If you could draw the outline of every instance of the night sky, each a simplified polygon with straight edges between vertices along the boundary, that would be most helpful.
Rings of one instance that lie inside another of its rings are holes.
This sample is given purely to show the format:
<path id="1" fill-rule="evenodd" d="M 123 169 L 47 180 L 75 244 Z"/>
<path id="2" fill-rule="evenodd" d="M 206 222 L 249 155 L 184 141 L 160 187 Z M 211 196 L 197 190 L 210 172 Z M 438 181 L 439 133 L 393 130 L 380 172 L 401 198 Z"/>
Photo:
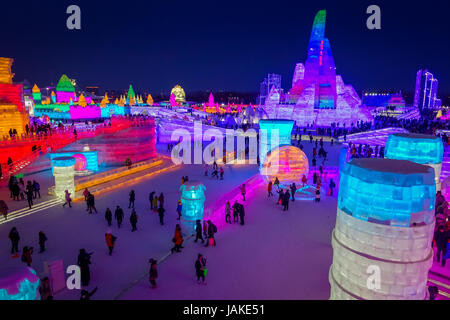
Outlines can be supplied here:
<path id="1" fill-rule="evenodd" d="M 439 96 L 450 95 L 449 31 L 450 1 L 380 1 L 298 1 L 175 1 L 93 1 L 2 1 L 0 25 L 0 56 L 15 58 L 13 69 L 16 74 L 15 81 L 26 79 L 41 86 L 56 83 L 63 72 L 77 80 L 81 87 L 96 85 L 102 89 L 126 89 L 131 82 L 136 90 L 144 90 L 156 94 L 167 92 L 178 82 L 187 92 L 199 90 L 253 92 L 259 91 L 259 84 L 268 73 L 282 74 L 284 89 L 290 88 L 295 63 L 305 61 L 313 19 L 318 10 L 326 9 L 328 13 L 326 34 L 330 41 L 338 72 L 346 83 L 353 84 L 357 90 L 396 90 L 413 91 L 416 71 L 420 68 L 428 68 L 440 81 Z M 80 5 L 82 14 L 82 30 L 72 32 L 66 28 L 66 8 L 72 4 Z M 366 29 L 366 8 L 372 4 L 380 5 L 382 13 L 382 29 L 373 31 Z"/>

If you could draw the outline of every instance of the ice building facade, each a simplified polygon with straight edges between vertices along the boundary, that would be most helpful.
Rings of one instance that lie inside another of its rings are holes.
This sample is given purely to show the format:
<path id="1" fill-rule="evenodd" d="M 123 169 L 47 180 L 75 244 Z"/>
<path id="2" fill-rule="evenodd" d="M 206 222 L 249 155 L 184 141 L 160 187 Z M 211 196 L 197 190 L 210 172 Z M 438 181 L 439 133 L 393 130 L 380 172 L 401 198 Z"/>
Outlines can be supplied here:
<path id="1" fill-rule="evenodd" d="M 361 120 L 366 121 L 373 120 L 368 109 L 362 107 L 362 101 L 353 87 L 345 84 L 341 76 L 336 74 L 336 69 L 329 40 L 325 36 L 326 10 L 320 10 L 315 18 L 310 39 L 306 64 L 297 63 L 295 68 L 292 87 L 287 94 L 283 94 L 282 90 L 273 87 L 265 102 L 265 110 L 270 118 L 294 119 L 297 125 L 304 126 L 313 123 L 320 126 L 328 126 L 333 123 L 350 124 Z"/>
<path id="2" fill-rule="evenodd" d="M 374 300 L 396 299 L 401 300 L 422 300 L 426 298 L 428 271 L 433 261 L 433 253 L 431 245 L 435 224 L 434 211 L 435 195 L 434 170 L 430 167 L 405 160 L 375 159 L 353 159 L 347 163 L 341 171 L 336 226 L 332 235 L 333 261 L 329 274 L 331 289 L 330 299 L 343 300 L 343 299 Z"/>

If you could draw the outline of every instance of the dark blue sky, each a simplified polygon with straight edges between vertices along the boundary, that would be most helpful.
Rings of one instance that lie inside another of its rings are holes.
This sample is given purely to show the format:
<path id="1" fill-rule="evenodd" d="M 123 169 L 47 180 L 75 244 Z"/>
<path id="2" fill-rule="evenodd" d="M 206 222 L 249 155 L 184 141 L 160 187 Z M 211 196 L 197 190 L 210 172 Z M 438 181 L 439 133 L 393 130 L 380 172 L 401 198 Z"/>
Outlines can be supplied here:
<path id="1" fill-rule="evenodd" d="M 149 90 L 153 93 L 166 92 L 176 84 L 181 84 L 187 92 L 197 90 L 214 90 L 258 91 L 260 83 L 267 73 L 280 73 L 283 77 L 283 87 L 289 89 L 295 62 L 304 62 L 314 16 L 319 9 L 328 9 L 326 34 L 330 41 L 338 72 L 343 75 L 345 82 L 353 84 L 357 90 L 399 89 L 412 91 L 417 70 L 426 67 L 440 79 L 440 94 L 450 94 L 449 31 L 450 2 L 433 0 L 421 1 L 330 1 L 213 1 L 134 1 L 94 1 L 60 0 L 56 1 L 8 1 L 1 4 L 3 10 L 0 21 L 0 56 L 14 57 L 15 80 L 20 81 L 25 78 L 42 86 L 58 80 L 62 73 L 77 79 L 80 86 L 97 85 L 102 89 L 126 89 L 131 82 L 136 90 Z M 66 30 L 66 7 L 72 4 L 80 5 L 82 12 L 82 31 Z M 372 4 L 380 5 L 382 12 L 382 30 L 371 31 L 366 28 L 366 8 Z"/>

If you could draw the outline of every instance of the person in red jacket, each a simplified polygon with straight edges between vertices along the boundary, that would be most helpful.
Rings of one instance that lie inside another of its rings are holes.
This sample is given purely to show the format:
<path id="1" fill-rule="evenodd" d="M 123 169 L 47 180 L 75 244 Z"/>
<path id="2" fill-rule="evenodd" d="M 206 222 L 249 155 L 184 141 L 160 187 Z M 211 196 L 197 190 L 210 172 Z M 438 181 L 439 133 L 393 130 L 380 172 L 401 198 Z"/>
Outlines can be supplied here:
<path id="1" fill-rule="evenodd" d="M 183 238 L 181 232 L 181 228 L 179 224 L 177 224 L 176 227 L 174 238 L 171 240 L 174 242 L 174 246 L 171 250 L 171 253 L 175 252 L 173 251 L 180 252 L 180 248 L 182 248 Z"/>
<path id="2" fill-rule="evenodd" d="M 105 235 L 105 239 L 107 246 L 109 250 L 109 254 L 111 257 L 115 243 L 116 237 L 112 235 L 112 233 L 109 229 Z"/>

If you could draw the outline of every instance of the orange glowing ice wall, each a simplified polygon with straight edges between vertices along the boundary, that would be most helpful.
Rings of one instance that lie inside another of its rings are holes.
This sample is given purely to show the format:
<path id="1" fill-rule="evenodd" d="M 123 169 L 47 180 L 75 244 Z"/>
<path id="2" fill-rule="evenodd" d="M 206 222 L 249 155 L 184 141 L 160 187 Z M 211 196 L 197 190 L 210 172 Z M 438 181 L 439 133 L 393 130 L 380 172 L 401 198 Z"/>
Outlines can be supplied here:
<path id="1" fill-rule="evenodd" d="M 14 59 L 6 58 L 0 58 L 0 138 L 9 134 L 9 129 L 16 129 L 18 135 L 25 133 L 25 126 L 29 121 L 28 114 L 24 111 L 23 98 L 23 89 L 22 85 L 13 85 L 12 80 L 14 75 L 11 71 L 11 67 Z"/>

